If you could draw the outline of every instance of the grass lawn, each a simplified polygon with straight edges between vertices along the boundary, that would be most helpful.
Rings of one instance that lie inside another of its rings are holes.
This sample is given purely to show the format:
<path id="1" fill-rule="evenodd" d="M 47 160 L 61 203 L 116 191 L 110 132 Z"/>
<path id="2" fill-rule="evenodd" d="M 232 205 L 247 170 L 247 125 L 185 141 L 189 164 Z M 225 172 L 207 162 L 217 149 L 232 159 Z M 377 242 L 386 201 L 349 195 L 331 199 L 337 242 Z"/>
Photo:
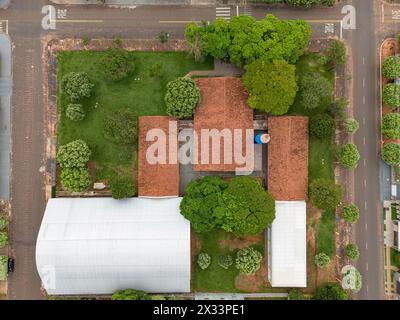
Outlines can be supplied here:
<path id="1" fill-rule="evenodd" d="M 318 178 L 324 178 L 334 180 L 334 158 L 335 160 L 333 139 L 320 140 L 310 136 L 309 145 L 309 183 Z M 332 257 L 335 247 L 334 240 L 335 216 L 334 210 L 324 212 L 316 228 L 316 234 L 317 252 L 324 252 Z M 330 80 L 333 87 L 334 81 L 334 74 L 333 70 L 328 70 L 326 67 L 318 65 L 318 54 L 313 53 L 303 56 L 296 65 L 297 74 L 300 79 L 303 75 L 309 72 L 318 72 L 323 76 Z M 299 115 L 303 115 L 311 117 L 318 114 L 326 112 L 332 101 L 331 96 L 321 102 L 318 108 L 310 110 L 300 105 L 298 94 L 294 104 L 289 111 L 290 114 Z"/>
<path id="2" fill-rule="evenodd" d="M 227 246 L 221 246 L 221 241 L 226 241 L 227 243 L 233 239 L 235 239 L 233 235 L 222 230 L 215 230 L 202 234 L 195 234 L 198 240 L 201 248 L 199 252 L 205 252 L 211 256 L 211 265 L 206 270 L 202 270 L 197 263 L 197 253 L 192 252 L 192 291 L 209 292 L 244 292 L 236 287 L 235 282 L 236 279 L 239 275 L 239 271 L 235 268 L 235 259 L 238 249 Z M 218 259 L 221 255 L 225 255 L 230 254 L 234 261 L 227 271 L 218 265 Z M 264 255 L 264 245 L 262 241 L 251 245 L 254 248 L 259 251 Z M 263 292 L 262 288 L 259 292 Z"/>
<path id="3" fill-rule="evenodd" d="M 82 139 L 87 142 L 92 151 L 91 159 L 94 163 L 96 168 L 96 179 L 108 179 L 117 174 L 135 174 L 136 169 L 137 145 L 131 146 L 122 146 L 106 140 L 103 135 L 103 120 L 106 115 L 120 109 L 129 109 L 135 116 L 150 115 L 165 115 L 165 106 L 164 102 L 165 88 L 168 82 L 186 74 L 192 70 L 204 70 L 213 68 L 213 63 L 210 58 L 202 64 L 198 64 L 184 52 L 130 52 L 135 63 L 135 73 L 130 77 L 118 82 L 108 81 L 103 74 L 100 61 L 105 52 L 85 51 L 70 51 L 58 53 L 58 76 L 59 82 L 64 75 L 72 71 L 82 71 L 87 73 L 90 79 L 95 85 L 94 91 L 91 97 L 82 101 L 86 114 L 85 120 L 78 122 L 71 121 L 64 115 L 68 102 L 62 94 L 58 93 L 58 108 L 60 115 L 60 120 L 58 124 L 58 141 L 61 145 L 77 139 Z M 152 78 L 149 74 L 149 69 L 157 63 L 162 66 L 160 76 Z"/>
<path id="4" fill-rule="evenodd" d="M 397 251 L 392 248 L 390 249 L 391 255 L 391 265 L 394 266 L 395 266 L 400 269 L 400 252 Z"/>

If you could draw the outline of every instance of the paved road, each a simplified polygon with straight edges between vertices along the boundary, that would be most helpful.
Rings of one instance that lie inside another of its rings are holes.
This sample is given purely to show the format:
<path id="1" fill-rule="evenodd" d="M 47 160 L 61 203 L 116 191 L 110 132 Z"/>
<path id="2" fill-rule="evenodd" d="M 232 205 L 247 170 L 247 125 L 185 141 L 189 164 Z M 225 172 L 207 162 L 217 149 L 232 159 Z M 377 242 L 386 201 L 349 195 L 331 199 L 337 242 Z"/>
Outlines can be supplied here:
<path id="1" fill-rule="evenodd" d="M 215 20 L 215 7 L 139 7 L 133 10 L 92 7 L 71 7 L 57 6 L 58 9 L 67 9 L 67 15 L 64 21 L 58 21 L 56 31 L 45 31 L 41 29 L 41 7 L 50 2 L 43 0 L 13 0 L 10 9 L 0 12 L 0 19 L 9 19 L 9 32 L 15 45 L 14 54 L 14 87 L 12 105 L 12 161 L 13 175 L 11 183 L 11 199 L 13 219 L 11 225 L 11 234 L 13 253 L 16 259 L 16 272 L 10 276 L 9 291 L 9 299 L 41 299 L 39 279 L 37 275 L 34 258 L 35 241 L 45 205 L 44 184 L 44 177 L 40 170 L 43 164 L 45 143 L 44 132 L 44 112 L 42 100 L 42 85 L 40 41 L 41 36 L 53 33 L 61 37 L 107 37 L 146 38 L 155 36 L 162 30 L 169 31 L 173 37 L 181 37 L 186 21 Z M 363 213 L 357 232 L 361 255 L 359 267 L 364 276 L 364 286 L 368 284 L 368 290 L 363 289 L 358 298 L 382 298 L 383 280 L 380 276 L 381 250 L 379 246 L 381 225 L 378 219 L 380 211 L 376 148 L 377 124 L 376 104 L 377 100 L 376 65 L 376 41 L 372 41 L 375 27 L 374 22 L 371 18 L 372 0 L 354 0 L 359 16 L 359 28 L 355 31 L 343 34 L 351 41 L 355 66 L 354 78 L 356 85 L 354 93 L 356 116 L 362 125 L 356 138 L 363 159 L 367 160 L 367 167 L 360 166 L 356 173 L 357 183 L 356 199 L 361 208 L 367 200 L 367 208 Z M 267 13 L 272 13 L 282 18 L 300 18 L 308 20 L 312 23 L 315 37 L 323 37 L 324 31 L 318 19 L 329 20 L 337 26 L 337 21 L 341 18 L 340 7 L 303 10 L 268 9 L 256 6 L 251 8 L 252 14 L 259 19 Z M 369 229 L 363 231 L 363 224 L 367 223 Z M 367 179 L 367 188 L 363 187 L 364 179 Z M 232 8 L 231 14 L 236 15 L 236 8 Z M 367 144 L 363 145 L 363 137 L 366 137 Z M 362 103 L 364 95 L 366 100 L 366 106 Z M 361 85 L 366 78 L 365 87 Z"/>
<path id="2" fill-rule="evenodd" d="M 358 299 L 380 299 L 384 298 L 383 273 L 383 240 L 382 209 L 379 190 L 379 159 L 377 146 L 379 125 L 379 92 L 377 55 L 378 39 L 375 26 L 374 0 L 353 0 L 354 4 L 357 10 L 357 29 L 351 35 L 354 70 L 353 78 L 354 82 L 354 90 L 353 94 L 355 118 L 360 122 L 360 128 L 355 137 L 355 142 L 360 150 L 361 160 L 355 174 L 355 200 L 361 211 L 360 220 L 356 227 L 357 244 L 360 250 L 360 257 L 357 266 L 363 277 L 363 288 L 357 296 Z"/>

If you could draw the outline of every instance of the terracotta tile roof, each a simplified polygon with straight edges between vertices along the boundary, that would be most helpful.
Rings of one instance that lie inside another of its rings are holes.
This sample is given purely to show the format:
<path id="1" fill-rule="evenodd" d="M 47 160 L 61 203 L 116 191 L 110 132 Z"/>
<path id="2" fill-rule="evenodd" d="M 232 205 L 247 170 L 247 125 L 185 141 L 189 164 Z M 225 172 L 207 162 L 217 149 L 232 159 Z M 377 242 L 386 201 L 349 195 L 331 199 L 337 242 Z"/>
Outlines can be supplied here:
<path id="1" fill-rule="evenodd" d="M 268 117 L 268 130 L 271 136 L 271 140 L 268 146 L 268 189 L 272 195 L 276 200 L 307 200 L 308 190 L 308 118 L 296 116 L 287 116 L 282 117 Z"/>
<path id="2" fill-rule="evenodd" d="M 240 78 L 232 77 L 217 77 L 215 78 L 204 78 L 196 79 L 196 82 L 200 89 L 201 93 L 201 102 L 197 108 L 194 117 L 194 128 L 199 138 L 198 157 L 199 164 L 193 166 L 195 171 L 234 171 L 238 167 L 243 167 L 243 164 L 236 164 L 232 154 L 232 163 L 224 164 L 224 145 L 223 138 L 221 138 L 220 150 L 221 161 L 217 164 L 212 164 L 212 146 L 211 139 L 209 139 L 209 156 L 208 160 L 209 164 L 205 164 L 201 159 L 201 129 L 216 129 L 218 130 L 229 129 L 233 136 L 233 129 L 242 129 L 243 150 L 242 154 L 245 155 L 245 139 L 246 129 L 253 129 L 253 111 L 246 103 L 248 96 L 243 84 Z"/>
<path id="3" fill-rule="evenodd" d="M 139 197 L 154 197 L 179 196 L 179 163 L 171 164 L 168 158 L 169 148 L 169 121 L 177 121 L 169 117 L 163 116 L 144 116 L 139 118 L 139 129 L 138 146 L 139 150 L 138 159 L 138 193 Z M 150 164 L 146 158 L 146 153 L 149 146 L 155 142 L 151 141 L 146 141 L 146 136 L 148 131 L 155 128 L 163 130 L 166 134 L 166 144 L 167 164 Z M 177 135 L 172 138 L 178 140 Z"/>

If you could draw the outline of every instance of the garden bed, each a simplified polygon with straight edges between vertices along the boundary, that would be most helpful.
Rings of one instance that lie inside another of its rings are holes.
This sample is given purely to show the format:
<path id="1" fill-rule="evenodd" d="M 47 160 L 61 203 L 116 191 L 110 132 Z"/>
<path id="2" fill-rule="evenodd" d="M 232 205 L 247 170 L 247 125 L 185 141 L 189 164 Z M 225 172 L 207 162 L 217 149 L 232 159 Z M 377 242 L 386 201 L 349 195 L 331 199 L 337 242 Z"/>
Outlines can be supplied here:
<path id="1" fill-rule="evenodd" d="M 257 236 L 239 238 L 222 230 L 215 230 L 202 234 L 192 233 L 192 291 L 199 292 L 268 292 L 272 291 L 267 279 L 267 269 L 265 257 L 265 250 L 264 244 L 265 238 L 263 233 Z M 260 268 L 255 274 L 248 276 L 240 273 L 235 267 L 234 263 L 226 270 L 218 265 L 218 258 L 222 255 L 230 254 L 234 259 L 238 250 L 250 246 L 263 254 L 263 260 Z M 211 257 L 211 264 L 206 270 L 202 270 L 197 264 L 197 255 L 201 252 L 207 252 Z M 283 291 L 273 288 L 273 292 Z"/>
<path id="2" fill-rule="evenodd" d="M 103 73 L 100 61 L 106 53 L 102 51 L 62 51 L 57 55 L 58 69 L 58 82 L 62 79 L 64 75 L 70 72 L 86 72 L 94 86 L 93 94 L 90 98 L 84 99 L 82 103 L 87 116 L 81 122 L 74 122 L 65 117 L 65 111 L 69 101 L 58 91 L 58 105 L 59 119 L 57 131 L 58 146 L 79 139 L 86 141 L 92 152 L 91 162 L 95 171 L 91 170 L 93 180 L 111 180 L 114 176 L 131 177 L 136 180 L 137 158 L 137 143 L 132 145 L 119 145 L 104 138 L 103 129 L 103 119 L 109 114 L 121 109 L 127 109 L 136 117 L 144 115 L 165 115 L 164 95 L 166 86 L 168 82 L 186 74 L 192 70 L 208 70 L 213 68 L 212 60 L 208 59 L 203 64 L 198 64 L 184 52 L 129 52 L 133 59 L 135 67 L 133 75 L 120 81 L 113 82 L 106 79 Z M 150 76 L 150 69 L 156 65 L 161 65 L 160 70 L 157 75 Z"/>

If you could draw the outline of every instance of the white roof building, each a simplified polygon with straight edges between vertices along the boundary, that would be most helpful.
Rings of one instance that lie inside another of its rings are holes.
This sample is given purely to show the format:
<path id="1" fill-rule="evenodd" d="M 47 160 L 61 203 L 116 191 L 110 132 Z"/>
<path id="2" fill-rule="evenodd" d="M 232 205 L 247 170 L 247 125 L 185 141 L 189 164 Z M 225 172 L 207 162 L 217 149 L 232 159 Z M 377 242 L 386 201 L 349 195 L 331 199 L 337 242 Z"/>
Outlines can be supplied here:
<path id="1" fill-rule="evenodd" d="M 276 217 L 268 231 L 268 276 L 272 287 L 307 287 L 307 281 L 306 226 L 306 205 L 305 201 L 276 201 Z"/>
<path id="2" fill-rule="evenodd" d="M 109 198 L 58 198 L 49 200 L 39 232 L 36 248 L 36 265 L 44 287 L 50 295 L 97 294 L 110 294 L 117 290 L 130 288 L 150 292 L 164 293 L 171 292 L 190 292 L 190 223 L 181 216 L 179 209 L 181 198 L 155 199 L 134 198 L 123 200 L 116 200 Z"/>

